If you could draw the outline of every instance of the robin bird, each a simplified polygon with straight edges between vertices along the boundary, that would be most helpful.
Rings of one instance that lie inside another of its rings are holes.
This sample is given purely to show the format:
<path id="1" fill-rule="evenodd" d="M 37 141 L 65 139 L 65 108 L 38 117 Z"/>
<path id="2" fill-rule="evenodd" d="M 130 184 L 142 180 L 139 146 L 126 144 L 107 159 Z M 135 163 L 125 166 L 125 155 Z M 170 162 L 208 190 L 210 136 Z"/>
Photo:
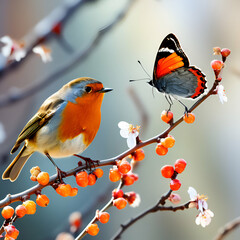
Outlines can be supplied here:
<path id="1" fill-rule="evenodd" d="M 18 154 L 2 175 L 2 179 L 10 179 L 10 181 L 15 181 L 19 175 L 24 165 L 30 156 L 36 151 L 45 154 L 53 163 L 55 165 L 51 157 L 58 158 L 65 157 L 81 153 L 90 145 L 97 133 L 101 122 L 101 106 L 104 95 L 104 93 L 111 91 L 113 89 L 105 88 L 101 82 L 91 78 L 86 77 L 73 80 L 66 84 L 58 91 L 45 100 L 37 112 L 29 121 L 20 133 L 14 146 L 11 151 L 11 154 L 17 150 L 22 142 L 26 142 Z"/>

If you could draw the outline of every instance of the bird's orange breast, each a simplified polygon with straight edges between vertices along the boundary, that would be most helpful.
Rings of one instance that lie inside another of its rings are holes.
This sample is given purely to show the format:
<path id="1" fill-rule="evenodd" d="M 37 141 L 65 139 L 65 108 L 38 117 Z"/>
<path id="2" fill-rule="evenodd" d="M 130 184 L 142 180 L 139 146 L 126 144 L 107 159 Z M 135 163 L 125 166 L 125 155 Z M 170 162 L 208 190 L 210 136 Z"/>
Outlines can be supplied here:
<path id="1" fill-rule="evenodd" d="M 59 139 L 63 142 L 67 140 L 72 139 L 79 135 L 79 134 L 83 134 L 84 138 L 83 137 L 84 143 L 87 147 L 91 143 L 96 135 L 100 125 L 101 119 L 101 111 L 100 109 L 104 94 L 99 93 L 95 93 L 76 98 L 76 103 L 68 102 L 68 103 L 62 113 L 62 120 L 60 124 L 59 131 Z"/>

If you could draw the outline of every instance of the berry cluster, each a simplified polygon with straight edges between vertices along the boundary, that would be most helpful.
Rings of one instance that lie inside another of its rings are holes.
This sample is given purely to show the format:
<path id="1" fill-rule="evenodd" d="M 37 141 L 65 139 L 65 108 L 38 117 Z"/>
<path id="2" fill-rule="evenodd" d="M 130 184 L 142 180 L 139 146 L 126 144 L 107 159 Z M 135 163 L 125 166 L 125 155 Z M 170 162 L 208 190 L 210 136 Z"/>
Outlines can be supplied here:
<path id="1" fill-rule="evenodd" d="M 72 188 L 70 184 L 61 183 L 60 185 L 59 183 L 56 189 L 56 191 L 60 196 L 65 197 L 71 196 L 72 197 L 77 195 L 78 191 L 78 189 L 76 188 Z"/>
<path id="2" fill-rule="evenodd" d="M 96 168 L 92 173 L 88 174 L 87 171 L 81 171 L 77 173 L 75 177 L 77 185 L 81 187 L 85 187 L 90 186 L 95 184 L 97 179 L 102 177 L 103 175 L 103 170 L 99 168 Z M 78 191 L 78 189 L 76 188 L 72 188 L 70 184 L 61 183 L 57 185 L 56 190 L 57 193 L 62 196 L 65 197 L 71 196 L 72 197 L 77 195 Z"/>
<path id="3" fill-rule="evenodd" d="M 110 217 L 110 214 L 108 212 L 104 212 L 97 210 L 96 213 L 96 221 L 98 221 L 103 224 L 105 224 L 109 221 Z M 93 236 L 96 236 L 97 235 L 99 231 L 99 227 L 98 227 L 97 223 L 92 223 L 86 228 L 86 232 L 90 235 Z"/>
<path id="4" fill-rule="evenodd" d="M 33 181 L 38 181 L 39 184 L 44 185 L 44 186 L 48 184 L 50 179 L 49 174 L 47 172 L 43 172 L 39 169 L 41 168 L 37 166 L 35 167 L 33 167 L 30 171 L 31 175 L 30 179 Z"/>
<path id="5" fill-rule="evenodd" d="M 167 111 L 165 110 L 161 113 L 161 117 L 162 121 L 163 121 L 169 124 L 173 124 L 173 113 L 171 111 Z M 183 119 L 186 123 L 190 124 L 194 122 L 195 120 L 195 115 L 193 113 L 189 112 L 187 112 L 186 114 L 185 112 Z"/>
<path id="6" fill-rule="evenodd" d="M 4 228 L 5 232 L 5 236 L 4 240 L 8 240 L 17 239 L 19 232 L 15 227 L 13 224 L 13 223 L 17 218 L 21 218 L 28 214 L 28 215 L 35 214 L 36 210 L 36 204 L 34 201 L 30 200 L 27 200 L 22 203 L 22 204 L 17 206 L 15 209 L 15 210 L 10 206 L 6 206 L 3 208 L 1 213 L 2 215 L 5 220 L 5 224 L 6 226 Z"/>
<path id="7" fill-rule="evenodd" d="M 116 162 L 116 166 L 114 166 L 110 169 L 109 173 L 109 177 L 110 181 L 115 182 L 122 180 L 123 184 L 128 186 L 133 184 L 134 182 L 138 180 L 138 175 L 132 172 L 132 167 L 130 163 L 124 158 L 125 159 Z M 135 162 L 141 161 L 144 159 L 145 155 L 143 150 L 141 149 L 139 149 L 137 150 L 128 157 L 132 158 L 132 164 Z"/>
<path id="8" fill-rule="evenodd" d="M 140 202 L 140 198 L 139 195 L 134 192 L 128 192 L 124 193 L 122 189 L 116 189 L 112 191 L 113 202 L 113 206 L 120 210 L 126 207 L 127 203 L 131 206 L 134 207 L 138 206 Z"/>
<path id="9" fill-rule="evenodd" d="M 217 60 L 213 60 L 211 63 L 211 66 L 214 71 L 216 79 L 216 80 L 220 81 L 222 80 L 220 76 L 219 78 L 219 75 L 221 71 L 224 66 L 224 64 L 228 56 L 230 55 L 231 51 L 229 49 L 225 48 L 222 49 L 218 47 L 216 47 L 212 50 L 214 51 L 214 55 L 221 55 L 222 59 L 222 61 Z"/>
<path id="10" fill-rule="evenodd" d="M 158 143 L 155 150 L 158 155 L 162 156 L 167 154 L 168 152 L 168 148 L 172 148 L 174 146 L 175 142 L 175 140 L 173 136 L 169 135 L 165 138 L 162 138 L 159 144 Z"/>
<path id="11" fill-rule="evenodd" d="M 178 191 L 181 186 L 181 182 L 177 179 L 176 178 L 177 174 L 179 174 L 183 172 L 187 164 L 185 160 L 183 159 L 179 159 L 175 161 L 174 167 L 170 165 L 166 165 L 161 168 L 161 173 L 163 177 L 167 178 L 171 178 L 170 187 L 171 190 L 174 191 Z"/>

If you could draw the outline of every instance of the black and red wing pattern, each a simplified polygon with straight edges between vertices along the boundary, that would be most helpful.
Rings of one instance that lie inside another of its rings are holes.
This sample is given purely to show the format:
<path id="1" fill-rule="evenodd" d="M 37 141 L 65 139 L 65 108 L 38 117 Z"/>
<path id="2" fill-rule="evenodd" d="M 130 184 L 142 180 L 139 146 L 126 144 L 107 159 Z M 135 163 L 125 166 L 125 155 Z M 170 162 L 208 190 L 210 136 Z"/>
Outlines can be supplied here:
<path id="1" fill-rule="evenodd" d="M 191 76 L 192 76 L 190 80 L 193 81 L 193 86 L 197 87 L 193 90 L 191 95 L 186 95 L 185 97 L 195 98 L 202 94 L 206 87 L 206 83 L 205 76 L 200 70 L 195 67 L 189 65 L 189 61 L 187 57 L 183 51 L 177 38 L 174 34 L 170 33 L 165 37 L 160 46 L 158 50 L 154 66 L 153 76 L 153 80 L 152 82 L 154 86 L 158 88 L 159 91 L 164 92 L 162 85 L 159 81 L 165 76 L 172 73 L 181 67 L 184 71 L 188 71 L 192 73 Z M 181 85 L 182 91 L 186 90 L 187 91 L 189 87 L 189 78 L 188 83 L 184 84 L 184 79 L 176 78 L 176 85 Z M 170 84 L 168 87 L 168 80 L 172 87 L 173 78 L 167 77 L 164 82 L 164 87 L 168 90 L 168 94 L 171 94 L 171 89 Z M 176 91 L 173 91 L 172 94 L 176 94 Z"/>

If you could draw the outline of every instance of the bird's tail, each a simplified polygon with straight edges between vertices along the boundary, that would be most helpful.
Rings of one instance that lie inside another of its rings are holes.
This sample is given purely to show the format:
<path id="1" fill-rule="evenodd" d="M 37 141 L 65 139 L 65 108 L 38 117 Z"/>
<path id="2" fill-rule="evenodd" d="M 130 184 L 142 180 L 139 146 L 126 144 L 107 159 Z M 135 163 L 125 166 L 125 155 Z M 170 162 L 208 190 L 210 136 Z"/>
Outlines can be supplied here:
<path id="1" fill-rule="evenodd" d="M 2 179 L 8 179 L 12 182 L 16 180 L 26 162 L 33 152 L 29 152 L 29 150 L 25 144 L 23 147 L 15 158 L 7 168 L 4 172 L 2 176 Z"/>

